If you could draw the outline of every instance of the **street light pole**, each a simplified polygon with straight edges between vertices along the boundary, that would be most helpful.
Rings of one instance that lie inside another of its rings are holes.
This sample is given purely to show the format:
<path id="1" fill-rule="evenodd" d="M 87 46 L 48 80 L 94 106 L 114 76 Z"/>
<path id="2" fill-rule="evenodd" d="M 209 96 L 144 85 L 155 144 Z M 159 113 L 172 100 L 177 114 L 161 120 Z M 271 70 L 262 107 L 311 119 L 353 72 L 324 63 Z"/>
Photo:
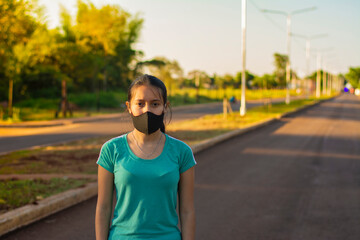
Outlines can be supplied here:
<path id="1" fill-rule="evenodd" d="M 320 98 L 320 77 L 321 61 L 321 57 L 320 52 L 318 52 L 317 57 L 317 69 L 316 84 L 316 98 Z"/>
<path id="2" fill-rule="evenodd" d="M 322 50 L 317 49 L 317 69 L 318 67 L 317 71 L 316 86 L 316 98 L 319 98 L 321 94 L 320 84 L 321 84 L 320 80 L 321 76 L 322 58 L 320 52 L 324 53 L 323 52 L 332 50 L 333 48 L 329 47 L 331 48 L 321 49 Z M 324 79 L 323 81 L 323 94 L 327 93 L 324 91 Z M 324 74 L 323 75 L 323 80 L 324 78 L 325 80 Z M 323 70 L 322 68 L 323 72 L 325 72 L 324 68 Z"/>
<path id="3" fill-rule="evenodd" d="M 291 70 L 290 51 L 291 35 L 291 16 L 297 14 L 309 11 L 315 10 L 316 8 L 317 7 L 313 7 L 311 8 L 307 8 L 294 11 L 290 12 L 290 13 L 282 11 L 274 10 L 270 10 L 264 9 L 261 11 L 268 13 L 281 14 L 286 16 L 287 18 L 287 55 L 288 57 L 286 65 L 286 101 L 285 99 L 286 104 L 290 104 L 290 92 L 289 87 L 291 79 Z"/>
<path id="4" fill-rule="evenodd" d="M 327 91 L 327 78 L 326 67 L 327 67 L 324 60 L 323 61 L 323 70 L 322 68 L 323 72 L 322 85 L 323 85 L 322 92 L 323 95 L 325 95 Z"/>
<path id="5" fill-rule="evenodd" d="M 300 35 L 296 34 L 290 34 L 293 36 L 301 38 L 306 39 L 306 72 L 307 78 L 310 74 L 310 50 L 311 46 L 310 41 L 314 39 L 322 38 L 328 36 L 327 34 L 320 34 L 309 36 Z M 309 80 L 305 80 L 308 82 L 304 85 L 306 86 L 306 91 L 307 97 L 309 97 L 310 91 L 310 82 Z"/>
<path id="6" fill-rule="evenodd" d="M 286 98 L 285 102 L 286 104 L 290 104 L 290 95 L 289 86 L 291 79 L 291 70 L 290 57 L 290 53 L 291 35 L 291 16 L 289 13 L 287 16 L 287 52 L 288 58 L 286 64 Z"/>
<path id="7" fill-rule="evenodd" d="M 333 82 L 333 77 L 331 73 L 328 73 L 328 82 L 327 95 L 328 95 L 330 96 L 332 92 L 333 86 L 332 88 Z"/>
<path id="8" fill-rule="evenodd" d="M 310 80 L 308 78 L 310 74 L 310 39 L 307 39 L 306 42 L 306 79 L 305 77 L 306 84 L 305 82 L 306 94 L 307 98 L 309 98 L 310 92 Z"/>
<path id="9" fill-rule="evenodd" d="M 245 116 L 246 112 L 246 100 L 245 96 L 246 82 L 246 0 L 242 0 L 242 47 L 241 51 L 242 59 L 242 81 L 241 96 L 240 115 L 241 116 Z"/>

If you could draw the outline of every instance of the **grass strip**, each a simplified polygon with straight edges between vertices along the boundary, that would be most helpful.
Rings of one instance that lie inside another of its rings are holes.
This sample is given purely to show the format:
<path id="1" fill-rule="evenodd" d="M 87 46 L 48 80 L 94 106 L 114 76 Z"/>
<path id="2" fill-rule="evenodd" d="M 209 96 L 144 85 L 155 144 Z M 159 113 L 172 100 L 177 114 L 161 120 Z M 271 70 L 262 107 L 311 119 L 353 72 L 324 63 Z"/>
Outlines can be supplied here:
<path id="1" fill-rule="evenodd" d="M 5 155 L 0 156 L 0 174 L 33 174 L 42 173 L 46 174 L 61 173 L 67 174 L 71 173 L 75 174 L 79 173 L 90 174 L 97 174 L 97 165 L 95 164 L 102 144 L 112 136 L 104 136 L 83 140 L 74 141 L 64 144 L 55 145 L 53 146 L 41 147 L 37 149 L 16 151 Z"/>
<path id="2" fill-rule="evenodd" d="M 14 179 L 4 180 L 0 180 L 0 214 L 7 211 L 29 204 L 37 204 L 38 201 L 50 196 L 70 189 L 77 188 L 83 186 L 91 180 L 87 179 L 80 179 L 58 178 L 54 178 L 49 180 L 38 179 L 30 180 L 18 180 Z"/>
<path id="3" fill-rule="evenodd" d="M 200 118 L 169 125 L 167 129 L 169 134 L 184 141 L 189 145 L 196 144 L 202 141 L 236 129 L 244 128 L 255 123 L 269 119 L 275 118 L 283 114 L 294 110 L 303 106 L 314 104 L 317 100 L 313 99 L 305 99 L 303 100 L 299 100 L 293 101 L 288 105 L 284 103 L 280 103 L 255 107 L 248 110 L 247 111 L 245 116 L 240 116 L 239 112 L 234 112 L 230 114 L 229 113 L 225 119 L 223 114 L 207 115 Z"/>

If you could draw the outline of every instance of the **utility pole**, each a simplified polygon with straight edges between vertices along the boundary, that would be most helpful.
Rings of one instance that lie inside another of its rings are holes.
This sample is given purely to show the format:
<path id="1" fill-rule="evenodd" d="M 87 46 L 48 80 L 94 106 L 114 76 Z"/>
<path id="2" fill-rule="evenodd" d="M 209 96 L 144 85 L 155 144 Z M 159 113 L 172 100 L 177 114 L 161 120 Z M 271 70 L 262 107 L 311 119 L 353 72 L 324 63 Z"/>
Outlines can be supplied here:
<path id="1" fill-rule="evenodd" d="M 334 73 L 333 75 L 330 71 L 330 69 L 333 69 L 333 64 L 328 62 L 327 61 L 327 66 L 326 64 L 327 70 L 326 74 L 327 78 L 326 77 L 327 81 L 325 92 L 326 90 L 326 94 L 330 96 L 332 93 L 334 89 L 334 81 L 335 83 Z M 327 60 L 329 61 L 329 58 L 332 57 L 337 57 L 333 55 L 331 56 L 327 56 Z"/>
<path id="2" fill-rule="evenodd" d="M 263 9 L 262 11 L 267 13 L 271 13 L 285 15 L 287 18 L 287 52 L 288 60 L 286 64 L 286 101 L 285 99 L 286 104 L 290 104 L 290 91 L 289 87 L 291 79 L 291 72 L 290 74 L 291 68 L 290 54 L 291 48 L 290 50 L 291 36 L 291 16 L 297 14 L 309 11 L 315 10 L 316 8 L 317 7 L 313 7 L 311 8 L 307 8 L 294 11 L 290 12 L 290 13 L 282 11 L 275 10 L 271 10 Z"/>
<path id="3" fill-rule="evenodd" d="M 323 70 L 322 85 L 323 86 L 322 90 L 322 94 L 325 95 L 327 91 L 327 79 L 326 68 L 325 70 L 326 66 L 324 61 L 323 65 L 323 69 L 321 70 Z"/>
<path id="4" fill-rule="evenodd" d="M 306 76 L 304 82 L 305 80 L 305 87 L 306 97 L 309 98 L 310 92 L 310 80 L 308 79 L 310 74 L 310 41 L 308 38 L 306 41 Z"/>
<path id="5" fill-rule="evenodd" d="M 320 73 L 321 67 L 321 57 L 320 52 L 318 52 L 317 57 L 317 66 L 316 83 L 316 98 L 320 98 L 320 77 L 321 77 L 320 75 L 321 71 Z"/>
<path id="6" fill-rule="evenodd" d="M 287 52 L 288 60 L 286 63 L 286 98 L 285 102 L 286 104 L 290 104 L 290 89 L 291 73 L 290 55 L 291 49 L 290 51 L 291 35 L 291 16 L 289 13 L 287 16 Z"/>
<path id="7" fill-rule="evenodd" d="M 321 75 L 321 69 L 322 57 L 320 52 L 324 52 L 332 50 L 333 48 L 329 47 L 331 48 L 321 49 L 317 49 L 317 70 L 316 87 L 316 98 L 319 98 L 321 94 Z M 323 80 L 323 90 L 324 88 L 325 88 L 324 84 L 324 80 Z M 323 72 L 325 72 L 324 68 L 323 70 L 322 68 Z M 323 91 L 323 94 L 327 93 Z M 323 75 L 323 79 L 326 79 L 325 78 Z"/>
<path id="8" fill-rule="evenodd" d="M 327 95 L 331 95 L 332 90 L 333 88 L 332 83 L 333 85 L 333 77 L 331 73 L 328 73 L 328 82 Z"/>
<path id="9" fill-rule="evenodd" d="M 246 82 L 246 0 L 242 0 L 242 47 L 241 51 L 242 59 L 242 78 L 241 99 L 240 112 L 240 116 L 245 116 L 246 112 L 246 100 L 245 96 Z"/>
<path id="10" fill-rule="evenodd" d="M 297 34 L 290 34 L 293 36 L 301 38 L 306 39 L 306 72 L 307 78 L 310 74 L 310 51 L 311 46 L 310 42 L 311 40 L 321 38 L 329 36 L 326 34 L 319 34 L 310 36 L 306 36 Z M 306 81 L 305 87 L 306 85 L 306 94 L 308 98 L 310 94 L 310 81 L 308 78 Z"/>

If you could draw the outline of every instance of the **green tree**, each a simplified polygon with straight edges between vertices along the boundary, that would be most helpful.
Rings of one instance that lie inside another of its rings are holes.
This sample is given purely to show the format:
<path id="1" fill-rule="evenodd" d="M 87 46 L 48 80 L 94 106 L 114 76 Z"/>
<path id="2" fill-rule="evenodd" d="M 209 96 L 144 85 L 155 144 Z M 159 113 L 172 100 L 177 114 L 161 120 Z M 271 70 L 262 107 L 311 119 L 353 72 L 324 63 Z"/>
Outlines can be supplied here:
<path id="1" fill-rule="evenodd" d="M 179 86 L 182 81 L 183 77 L 183 71 L 178 62 L 175 60 L 172 61 L 164 57 L 156 57 L 152 60 L 159 63 L 163 62 L 162 63 L 164 64 L 152 65 L 148 65 L 148 69 L 151 74 L 157 77 L 163 81 L 167 87 L 169 93 L 170 97 L 172 93 L 172 89 L 179 87 Z"/>
<path id="2" fill-rule="evenodd" d="M 248 71 L 245 71 L 246 86 L 247 88 L 251 88 L 251 83 L 254 79 L 255 77 L 256 76 Z M 240 88 L 241 87 L 242 77 L 242 72 L 238 72 L 235 77 L 235 83 L 234 87 L 236 88 Z"/>
<path id="3" fill-rule="evenodd" d="M 78 11 L 76 21 L 76 25 L 77 43 L 85 48 L 94 55 L 94 69 L 99 70 L 94 75 L 101 75 L 103 80 L 102 84 L 105 91 L 108 88 L 109 80 L 114 82 L 112 84 L 116 86 L 116 82 L 120 78 L 124 84 L 128 80 L 130 72 L 130 64 L 141 53 L 133 49 L 133 45 L 138 39 L 140 31 L 142 26 L 143 20 L 138 17 L 138 15 L 132 17 L 129 13 L 125 11 L 118 6 L 112 5 L 107 5 L 98 9 L 91 3 L 86 4 L 80 0 L 78 2 Z M 110 72 L 114 75 L 109 76 Z"/>
<path id="4" fill-rule="evenodd" d="M 360 88 L 360 67 L 350 67 L 349 70 L 349 72 L 345 74 L 345 77 L 350 83 L 354 88 Z"/>
<path id="5" fill-rule="evenodd" d="M 188 71 L 187 77 L 188 81 L 190 81 L 194 87 L 198 88 L 209 87 L 210 87 L 211 83 L 212 83 L 210 78 L 206 72 L 199 70 L 193 70 L 189 72 Z"/>
<path id="6" fill-rule="evenodd" d="M 275 80 L 275 76 L 271 74 L 265 74 L 262 76 L 256 76 L 253 81 L 251 85 L 259 88 L 268 89 L 276 86 L 277 85 Z"/>
<path id="7" fill-rule="evenodd" d="M 205 87 L 209 88 L 211 85 L 211 80 L 207 73 L 203 71 L 197 70 L 193 70 L 189 72 L 187 76 L 187 80 L 192 84 L 192 86 L 196 88 L 196 102 L 199 103 L 200 101 L 200 89 L 204 87 Z"/>
<path id="8" fill-rule="evenodd" d="M 40 14 L 42 12 L 37 8 L 36 1 L 18 0 L 0 0 L 0 59 L 3 61 L 0 63 L 4 78 L 2 81 L 8 80 L 9 84 L 8 91 L 8 115 L 12 117 L 13 89 L 14 81 L 16 82 L 19 78 L 22 66 L 26 57 L 21 51 L 22 45 L 26 45 L 34 31 L 37 27 L 38 23 L 36 19 L 36 14 Z"/>
<path id="9" fill-rule="evenodd" d="M 27 97 L 31 97 L 33 98 L 38 96 L 51 98 L 55 94 L 57 89 L 53 86 L 57 86 L 56 78 L 57 72 L 56 68 L 54 66 L 54 59 L 57 53 L 56 50 L 57 45 L 54 37 L 55 31 L 50 31 L 43 25 L 39 25 L 29 39 L 26 45 L 17 45 L 14 49 L 14 53 L 21 67 L 21 78 L 19 81 L 21 89 L 19 98 Z"/>
<path id="10" fill-rule="evenodd" d="M 288 60 L 288 56 L 277 53 L 274 54 L 274 58 L 275 72 L 274 70 L 275 79 L 278 85 L 282 86 L 286 86 L 286 63 Z"/>

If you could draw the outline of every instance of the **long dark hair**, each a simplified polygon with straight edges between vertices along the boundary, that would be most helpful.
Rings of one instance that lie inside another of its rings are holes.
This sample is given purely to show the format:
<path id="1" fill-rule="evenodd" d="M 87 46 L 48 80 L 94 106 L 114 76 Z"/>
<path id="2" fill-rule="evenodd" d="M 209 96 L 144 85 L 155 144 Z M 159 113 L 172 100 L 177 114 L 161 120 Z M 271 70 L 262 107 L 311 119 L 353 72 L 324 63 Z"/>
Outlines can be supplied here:
<path id="1" fill-rule="evenodd" d="M 133 93 L 133 88 L 138 86 L 147 85 L 152 86 L 158 89 L 159 93 L 162 98 L 164 106 L 166 105 L 167 109 L 168 107 L 170 111 L 170 115 L 169 122 L 170 122 L 172 116 L 171 109 L 169 105 L 167 105 L 167 90 L 165 85 L 161 80 L 154 76 L 146 74 L 145 74 L 138 77 L 133 81 L 129 87 L 128 92 L 128 102 L 130 103 Z M 160 128 L 161 132 L 165 133 L 165 126 L 164 121 L 162 125 Z"/>

